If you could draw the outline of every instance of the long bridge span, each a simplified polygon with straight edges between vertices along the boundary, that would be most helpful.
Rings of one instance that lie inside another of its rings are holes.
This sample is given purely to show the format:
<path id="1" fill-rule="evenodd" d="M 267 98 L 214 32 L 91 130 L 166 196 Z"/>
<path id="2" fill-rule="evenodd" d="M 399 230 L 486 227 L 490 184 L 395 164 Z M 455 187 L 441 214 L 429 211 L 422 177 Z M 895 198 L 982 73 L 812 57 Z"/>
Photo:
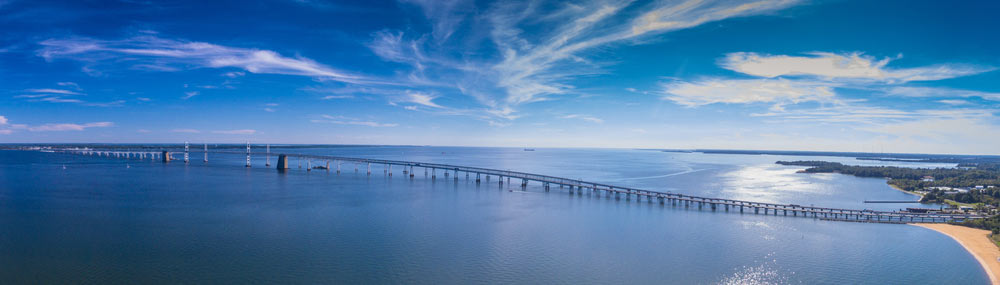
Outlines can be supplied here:
<path id="1" fill-rule="evenodd" d="M 883 223 L 907 223 L 911 222 L 934 223 L 947 223 L 986 218 L 981 215 L 931 212 L 883 211 L 808 206 L 793 204 L 770 203 L 707 197 L 670 192 L 648 190 L 546 175 L 506 170 L 436 163 L 293 153 L 277 155 L 277 169 L 282 170 L 289 168 L 288 157 L 301 159 L 307 162 L 307 170 L 318 168 L 328 171 L 335 171 L 339 174 L 344 163 L 352 164 L 355 172 L 364 171 L 366 175 L 372 175 L 372 166 L 381 167 L 384 175 L 391 176 L 393 172 L 393 167 L 399 167 L 403 174 L 413 178 L 416 170 L 423 170 L 425 176 L 436 179 L 439 170 L 447 180 L 451 176 L 457 182 L 461 174 L 465 174 L 465 179 L 474 179 L 476 184 L 490 183 L 494 176 L 498 185 L 510 184 L 512 180 L 519 183 L 523 191 L 531 183 L 539 183 L 545 191 L 550 191 L 554 185 L 571 193 L 581 194 L 586 191 L 599 197 L 609 197 L 641 200 L 645 199 L 651 203 L 655 201 L 661 204 L 689 208 L 694 207 L 719 211 L 800 217 L 808 217 L 826 220 Z M 173 153 L 165 151 L 159 152 L 120 150 L 62 149 L 57 151 L 77 154 L 129 159 L 178 160 Z M 249 168 L 251 155 L 264 155 L 269 167 L 272 154 L 269 150 L 265 152 L 251 152 L 248 144 L 247 152 L 204 150 L 205 162 L 209 153 L 238 154 L 246 154 Z M 325 165 L 312 166 L 312 160 L 325 161 Z M 189 159 L 188 151 L 184 151 L 185 164 Z"/>

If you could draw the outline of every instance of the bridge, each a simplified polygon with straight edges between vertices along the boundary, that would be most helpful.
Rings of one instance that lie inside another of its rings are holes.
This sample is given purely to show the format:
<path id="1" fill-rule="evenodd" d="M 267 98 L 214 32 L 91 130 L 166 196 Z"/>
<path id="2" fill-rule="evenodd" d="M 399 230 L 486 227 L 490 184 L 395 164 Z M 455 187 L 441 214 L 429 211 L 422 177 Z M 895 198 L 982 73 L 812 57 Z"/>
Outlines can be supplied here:
<path id="1" fill-rule="evenodd" d="M 953 213 L 860 210 L 749 201 L 707 197 L 670 192 L 648 190 L 553 176 L 506 170 L 435 163 L 305 154 L 279 154 L 277 161 L 277 170 L 285 170 L 289 168 L 287 158 L 292 157 L 307 161 L 307 171 L 313 171 L 312 160 L 326 161 L 326 165 L 314 167 L 329 171 L 335 171 L 339 174 L 344 163 L 353 164 L 355 172 L 359 172 L 362 165 L 367 176 L 372 174 L 372 165 L 382 166 L 383 175 L 392 176 L 394 167 L 399 167 L 404 175 L 408 175 L 412 179 L 415 175 L 415 169 L 422 169 L 425 177 L 436 180 L 438 171 L 442 172 L 445 180 L 450 176 L 457 182 L 461 173 L 468 179 L 474 179 L 476 183 L 492 183 L 491 178 L 496 177 L 496 183 L 502 187 L 505 182 L 510 186 L 511 180 L 520 183 L 521 190 L 525 190 L 530 183 L 539 183 L 546 192 L 550 191 L 554 185 L 570 193 L 582 194 L 586 191 L 595 196 L 630 200 L 634 197 L 638 201 L 645 199 L 651 203 L 655 201 L 662 205 L 677 206 L 687 208 L 696 207 L 700 210 L 707 208 L 713 211 L 719 211 L 773 215 L 810 217 L 824 220 L 881 223 L 906 223 L 910 222 L 933 223 L 947 223 L 986 218 L 980 215 Z M 164 161 L 177 160 L 172 152 L 164 151 L 157 152 L 151 151 L 76 149 L 49 150 L 85 155 L 127 159 L 147 159 Z M 268 167 L 272 156 L 268 145 L 266 153 L 252 153 L 248 143 L 246 152 L 226 151 L 214 151 L 210 153 L 235 154 L 247 154 L 247 168 L 251 166 L 250 161 L 251 155 L 264 155 Z M 185 143 L 184 162 L 189 163 L 188 147 Z M 207 162 L 209 152 L 206 144 L 204 152 L 205 162 Z"/>

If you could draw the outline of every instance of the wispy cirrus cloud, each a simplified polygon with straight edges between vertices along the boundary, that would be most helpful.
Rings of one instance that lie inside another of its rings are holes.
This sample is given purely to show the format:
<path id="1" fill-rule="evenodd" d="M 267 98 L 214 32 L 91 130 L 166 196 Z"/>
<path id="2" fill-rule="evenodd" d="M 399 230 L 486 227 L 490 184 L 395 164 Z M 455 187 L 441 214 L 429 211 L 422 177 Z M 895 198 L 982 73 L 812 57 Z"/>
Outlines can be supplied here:
<path id="1" fill-rule="evenodd" d="M 102 40 L 83 37 L 57 38 L 44 40 L 38 43 L 42 48 L 36 51 L 37 55 L 49 61 L 60 59 L 76 60 L 86 64 L 85 68 L 95 70 L 99 65 L 119 63 L 125 58 L 134 67 L 162 71 L 174 71 L 195 68 L 239 68 L 251 73 L 266 74 L 278 74 L 308 76 L 344 82 L 364 83 L 372 81 L 360 76 L 336 69 L 304 57 L 285 57 L 274 51 L 261 49 L 233 47 L 207 43 L 161 38 L 155 35 L 141 35 L 135 37 L 117 40 Z M 242 76 L 242 72 L 232 72 L 224 74 L 228 77 Z"/>
<path id="2" fill-rule="evenodd" d="M 219 130 L 213 131 L 211 132 L 217 134 L 236 135 L 252 135 L 256 133 L 256 130 L 250 129 L 239 129 L 235 130 Z"/>
<path id="3" fill-rule="evenodd" d="M 201 133 L 201 131 L 194 129 L 172 129 L 171 132 L 176 133 Z"/>
<path id="4" fill-rule="evenodd" d="M 429 93 L 407 90 L 405 93 L 404 101 L 410 103 L 416 104 L 427 107 L 436 108 L 445 108 L 432 101 L 439 96 L 428 94 Z"/>
<path id="5" fill-rule="evenodd" d="M 692 0 L 686 1 L 664 1 L 649 3 L 638 3 L 630 1 L 591 1 L 568 3 L 543 3 L 535 1 L 525 3 L 505 2 L 494 3 L 477 15 L 471 16 L 452 12 L 468 8 L 448 1 L 412 1 L 421 7 L 432 24 L 431 38 L 437 39 L 433 44 L 427 42 L 425 35 L 411 35 L 397 31 L 383 31 L 374 33 L 370 48 L 384 60 L 407 64 L 412 68 L 406 76 L 410 83 L 454 89 L 475 99 L 487 108 L 485 112 L 495 119 L 516 119 L 516 106 L 553 99 L 554 95 L 570 94 L 574 89 L 573 82 L 581 76 L 602 73 L 602 68 L 608 64 L 588 59 L 588 52 L 597 48 L 618 44 L 635 44 L 645 37 L 697 26 L 706 23 L 730 18 L 763 14 L 787 8 L 799 2 L 786 0 L 765 0 L 749 2 Z M 480 58 L 465 51 L 483 47 L 464 45 L 488 41 L 499 55 Z M 488 33 L 472 33 L 459 40 L 454 32 L 458 23 L 473 25 L 472 29 L 488 31 Z M 527 34 L 524 29 L 545 26 L 544 32 Z M 442 44 L 441 38 L 454 45 Z"/>
<path id="6" fill-rule="evenodd" d="M 321 115 L 320 118 L 322 119 L 314 119 L 309 121 L 316 123 L 334 124 L 343 125 L 352 125 L 374 127 L 395 127 L 399 124 L 391 123 L 382 123 L 343 116 Z"/>
<path id="7" fill-rule="evenodd" d="M 683 81 L 670 82 L 663 85 L 664 99 L 669 100 L 681 105 L 691 107 L 719 103 L 742 104 L 759 102 L 781 104 L 792 104 L 809 101 L 830 102 L 835 102 L 834 85 L 820 82 L 808 82 L 780 79 L 732 79 L 710 78 L 691 82 Z"/>
<path id="8" fill-rule="evenodd" d="M 603 119 L 597 118 L 593 116 L 581 114 L 571 114 L 567 115 L 561 116 L 558 118 L 565 119 L 577 119 L 595 123 L 603 123 L 604 121 Z"/>
<path id="9" fill-rule="evenodd" d="M 82 131 L 91 128 L 99 128 L 110 127 L 114 125 L 112 122 L 95 122 L 79 124 L 77 123 L 50 123 L 34 126 L 23 124 L 11 124 L 5 116 L 0 116 L 0 134 L 6 135 L 11 134 L 15 131 L 20 130 L 24 130 L 32 132 L 72 131 Z"/>
<path id="10" fill-rule="evenodd" d="M 992 92 L 987 92 L 972 90 L 966 90 L 941 87 L 915 87 L 899 86 L 890 88 L 885 93 L 888 95 L 906 97 L 927 97 L 950 98 L 965 98 L 976 97 L 988 100 L 1000 101 L 1000 93 Z"/>
<path id="11" fill-rule="evenodd" d="M 116 107 L 121 106 L 126 102 L 123 100 L 117 100 L 105 102 L 95 102 L 83 100 L 80 96 L 85 96 L 86 94 L 82 93 L 83 89 L 79 87 L 76 83 L 70 82 L 60 82 L 56 85 L 69 87 L 77 91 L 63 89 L 45 88 L 24 89 L 23 91 L 30 94 L 24 94 L 13 96 L 13 98 L 24 99 L 29 102 L 67 103 L 72 103 L 85 106 L 106 107 Z"/>
<path id="12" fill-rule="evenodd" d="M 109 127 L 113 126 L 113 122 L 94 122 L 92 123 L 79 124 L 69 123 L 43 124 L 43 125 L 27 127 L 27 130 L 34 132 L 55 131 L 82 131 L 88 128 L 94 128 Z"/>
<path id="13" fill-rule="evenodd" d="M 931 66 L 908 68 L 892 68 L 887 66 L 892 59 L 888 58 L 878 59 L 859 52 L 841 54 L 822 52 L 807 53 L 806 56 L 770 55 L 747 52 L 728 53 L 720 62 L 721 67 L 749 75 L 771 78 L 783 76 L 809 76 L 831 80 L 863 80 L 878 81 L 890 83 L 903 83 L 913 81 L 925 81 L 940 80 L 971 75 L 995 70 L 995 68 L 958 64 L 943 64 Z"/>
<path id="14" fill-rule="evenodd" d="M 34 93 L 49 94 L 70 95 L 82 95 L 81 93 L 68 90 L 58 89 L 45 88 L 42 88 L 38 89 L 30 89 L 24 90 L 27 92 Z"/>

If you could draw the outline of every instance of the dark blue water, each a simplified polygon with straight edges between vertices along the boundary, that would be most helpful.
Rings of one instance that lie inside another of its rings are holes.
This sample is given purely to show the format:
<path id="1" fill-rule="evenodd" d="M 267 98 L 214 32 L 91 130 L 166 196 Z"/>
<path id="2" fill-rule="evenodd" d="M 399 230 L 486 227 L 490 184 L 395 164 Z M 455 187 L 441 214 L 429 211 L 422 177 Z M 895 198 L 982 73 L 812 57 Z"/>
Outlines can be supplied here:
<path id="1" fill-rule="evenodd" d="M 674 208 L 653 203 L 568 194 L 556 188 L 547 193 L 534 184 L 525 191 L 465 180 L 423 178 L 422 169 L 412 181 L 395 168 L 393 177 L 384 176 L 381 166 L 373 166 L 372 177 L 346 163 L 341 174 L 293 168 L 285 173 L 263 168 L 263 157 L 254 157 L 254 168 L 243 168 L 244 156 L 215 154 L 206 165 L 196 153 L 191 164 L 109 159 L 53 153 L 0 151 L 0 283 L 534 283 L 749 284 L 772 283 L 883 284 L 918 283 L 985 284 L 988 280 L 976 261 L 953 240 L 936 232 L 912 226 L 851 223 Z M 533 152 L 504 148 L 339 147 L 275 151 L 414 160 L 527 171 L 650 189 L 751 200 L 857 208 L 891 209 L 913 205 L 861 204 L 864 199 L 900 200 L 914 197 L 887 187 L 884 180 L 829 174 L 797 174 L 799 168 L 774 165 L 774 160 L 817 159 L 777 156 L 715 155 L 616 150 L 539 149 Z"/>

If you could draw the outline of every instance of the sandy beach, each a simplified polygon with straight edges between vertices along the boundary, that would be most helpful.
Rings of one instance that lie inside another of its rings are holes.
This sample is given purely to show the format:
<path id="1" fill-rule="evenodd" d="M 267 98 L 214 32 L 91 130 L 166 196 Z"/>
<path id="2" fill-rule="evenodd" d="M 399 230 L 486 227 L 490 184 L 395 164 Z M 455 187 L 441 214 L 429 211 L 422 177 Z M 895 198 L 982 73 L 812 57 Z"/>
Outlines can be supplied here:
<path id="1" fill-rule="evenodd" d="M 1000 258 L 1000 249 L 988 238 L 989 231 L 960 226 L 945 224 L 911 224 L 918 226 L 934 230 L 944 234 L 959 242 L 966 250 L 973 254 L 987 273 L 992 284 L 996 285 L 1000 285 L 1000 281 L 997 277 L 1000 272 L 1000 261 L 997 260 Z"/>

